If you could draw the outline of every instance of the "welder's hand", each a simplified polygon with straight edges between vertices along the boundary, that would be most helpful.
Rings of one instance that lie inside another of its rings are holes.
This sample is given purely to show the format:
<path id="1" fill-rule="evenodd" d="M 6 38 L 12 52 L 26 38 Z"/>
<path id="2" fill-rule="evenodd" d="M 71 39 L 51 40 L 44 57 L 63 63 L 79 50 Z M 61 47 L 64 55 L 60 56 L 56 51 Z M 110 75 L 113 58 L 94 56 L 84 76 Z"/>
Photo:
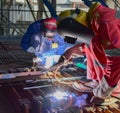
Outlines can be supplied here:
<path id="1" fill-rule="evenodd" d="M 103 77 L 99 85 L 94 89 L 93 90 L 93 94 L 98 97 L 106 99 L 104 98 L 110 98 L 111 95 L 113 90 L 116 88 L 114 87 L 110 87 L 107 82 L 104 76 Z"/>
<path id="2" fill-rule="evenodd" d="M 68 49 L 61 57 L 59 61 L 60 62 L 64 60 L 64 56 L 66 59 L 70 59 L 68 60 L 72 59 L 72 56 L 77 55 L 83 55 L 83 54 L 80 48 L 81 46 L 81 44 L 76 44 L 76 45 Z"/>
<path id="3" fill-rule="evenodd" d="M 33 57 L 33 62 L 37 62 L 35 63 L 39 62 L 42 62 L 42 59 L 38 57 L 34 58 Z"/>
<path id="4" fill-rule="evenodd" d="M 32 53 L 36 52 L 35 51 L 35 49 L 33 47 L 29 47 L 27 50 L 27 52 Z"/>

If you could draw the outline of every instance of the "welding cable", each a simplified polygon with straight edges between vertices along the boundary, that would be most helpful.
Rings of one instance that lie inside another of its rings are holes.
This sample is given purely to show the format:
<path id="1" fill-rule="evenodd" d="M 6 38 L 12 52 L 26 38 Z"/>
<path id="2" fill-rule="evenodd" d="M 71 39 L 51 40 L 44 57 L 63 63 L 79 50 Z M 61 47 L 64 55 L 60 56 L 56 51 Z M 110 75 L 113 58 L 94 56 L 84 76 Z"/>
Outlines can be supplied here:
<path id="1" fill-rule="evenodd" d="M 63 66 L 67 65 L 70 60 L 72 56 L 67 60 L 65 57 L 65 56 L 62 57 L 65 59 L 64 63 L 59 66 L 55 69 L 55 71 L 53 75 L 58 82 L 62 84 L 71 85 L 74 83 L 72 82 L 65 82 L 60 80 L 58 76 L 57 78 L 57 73 L 59 69 Z"/>

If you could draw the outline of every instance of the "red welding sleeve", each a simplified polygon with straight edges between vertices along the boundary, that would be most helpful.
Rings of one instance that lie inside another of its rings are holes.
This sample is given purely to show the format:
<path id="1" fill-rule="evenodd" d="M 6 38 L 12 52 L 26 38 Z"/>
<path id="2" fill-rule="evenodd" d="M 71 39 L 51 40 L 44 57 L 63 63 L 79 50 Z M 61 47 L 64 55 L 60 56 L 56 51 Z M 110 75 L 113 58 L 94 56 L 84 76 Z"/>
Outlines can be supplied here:
<path id="1" fill-rule="evenodd" d="M 85 44 L 76 44 L 76 45 L 67 50 L 66 51 L 61 57 L 59 61 L 60 61 L 60 62 L 64 60 L 64 58 L 69 59 L 71 58 L 71 56 L 76 54 L 77 55 L 84 55 L 84 50 Z"/>

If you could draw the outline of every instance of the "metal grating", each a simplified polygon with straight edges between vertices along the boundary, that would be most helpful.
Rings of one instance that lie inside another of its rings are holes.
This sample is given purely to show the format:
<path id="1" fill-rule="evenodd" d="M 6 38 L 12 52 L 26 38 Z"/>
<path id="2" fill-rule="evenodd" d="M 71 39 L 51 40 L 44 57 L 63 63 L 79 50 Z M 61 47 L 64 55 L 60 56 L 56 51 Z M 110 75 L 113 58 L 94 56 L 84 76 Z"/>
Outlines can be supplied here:
<path id="1" fill-rule="evenodd" d="M 21 37 L 15 36 L 17 37 L 0 37 L 0 73 L 5 72 L 3 73 L 8 73 L 10 69 L 13 70 L 15 70 L 15 68 L 21 68 L 28 67 L 32 66 L 32 60 L 34 56 L 33 54 L 28 53 L 23 50 L 20 46 Z M 16 70 L 17 72 L 17 69 Z"/>

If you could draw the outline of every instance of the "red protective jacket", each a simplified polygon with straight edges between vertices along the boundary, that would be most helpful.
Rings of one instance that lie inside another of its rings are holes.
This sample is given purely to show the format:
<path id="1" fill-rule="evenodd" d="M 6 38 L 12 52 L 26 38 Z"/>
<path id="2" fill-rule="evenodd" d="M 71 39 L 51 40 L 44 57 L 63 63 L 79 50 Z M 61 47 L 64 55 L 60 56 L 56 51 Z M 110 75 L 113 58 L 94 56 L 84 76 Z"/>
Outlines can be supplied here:
<path id="1" fill-rule="evenodd" d="M 111 87 L 115 86 L 118 82 L 120 78 L 120 15 L 119 17 L 120 13 L 115 10 L 105 7 L 100 4 L 96 7 L 94 8 L 96 9 L 91 11 L 93 12 L 87 12 L 92 15 L 90 15 L 90 23 L 92 30 L 95 34 L 91 41 L 91 42 L 89 45 L 85 44 L 80 44 L 76 45 L 68 50 L 64 55 L 67 59 L 68 58 L 72 55 L 70 54 L 73 53 L 81 54 L 85 53 L 87 58 L 87 76 L 88 78 L 97 80 L 100 82 L 103 76 L 107 79 L 106 80 Z M 80 51 L 81 49 L 83 51 Z M 80 46 L 80 50 L 79 49 Z"/>
<path id="2" fill-rule="evenodd" d="M 92 18 L 90 21 L 92 28 L 93 32 L 94 30 L 95 35 L 92 39 L 91 43 L 90 43 L 89 47 L 85 45 L 83 47 L 84 52 L 86 53 L 87 61 L 87 74 L 88 78 L 97 79 L 99 82 L 104 75 L 107 81 L 110 86 L 113 86 L 117 84 L 119 79 L 120 79 L 120 19 L 117 11 L 103 6 L 101 5 L 100 4 L 92 14 Z"/>

